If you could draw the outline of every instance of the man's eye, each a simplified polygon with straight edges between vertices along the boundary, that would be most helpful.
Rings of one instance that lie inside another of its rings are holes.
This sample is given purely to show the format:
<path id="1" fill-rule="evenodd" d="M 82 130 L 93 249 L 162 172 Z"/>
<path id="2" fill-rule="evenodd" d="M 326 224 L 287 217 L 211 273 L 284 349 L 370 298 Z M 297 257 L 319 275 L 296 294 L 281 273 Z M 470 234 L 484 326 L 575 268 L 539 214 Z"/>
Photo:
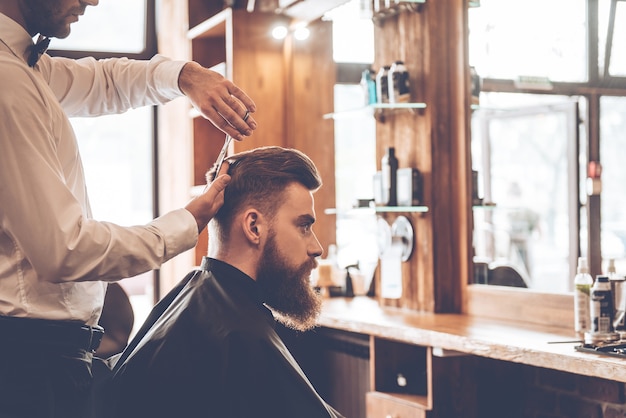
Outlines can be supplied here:
<path id="1" fill-rule="evenodd" d="M 301 225 L 303 232 L 308 233 L 312 230 L 312 224 L 309 223 Z"/>

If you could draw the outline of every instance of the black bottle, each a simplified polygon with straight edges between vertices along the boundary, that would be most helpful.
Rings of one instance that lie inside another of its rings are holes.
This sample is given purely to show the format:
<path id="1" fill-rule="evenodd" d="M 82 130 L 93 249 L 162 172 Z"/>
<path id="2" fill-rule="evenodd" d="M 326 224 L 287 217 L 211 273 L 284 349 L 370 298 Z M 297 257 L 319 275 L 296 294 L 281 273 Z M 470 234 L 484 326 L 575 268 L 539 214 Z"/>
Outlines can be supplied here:
<path id="1" fill-rule="evenodd" d="M 352 277 L 351 277 L 348 269 L 346 269 L 345 286 L 345 297 L 353 297 L 355 296 L 354 291 L 352 279 Z"/>
<path id="2" fill-rule="evenodd" d="M 386 153 L 381 160 L 382 182 L 382 191 L 383 203 L 387 206 L 397 206 L 397 179 L 398 161 L 395 155 L 395 147 L 388 147 Z"/>
<path id="3" fill-rule="evenodd" d="M 380 69 L 376 76 L 376 97 L 378 103 L 389 103 L 389 90 L 388 77 L 389 71 L 391 67 L 387 65 L 380 68 Z"/>
<path id="4" fill-rule="evenodd" d="M 352 265 L 346 266 L 345 271 L 346 271 L 344 296 L 347 297 L 353 297 L 355 296 L 352 277 L 351 278 L 350 272 L 350 268 L 354 268 L 358 269 L 359 266 L 358 261 L 357 263 Z"/>

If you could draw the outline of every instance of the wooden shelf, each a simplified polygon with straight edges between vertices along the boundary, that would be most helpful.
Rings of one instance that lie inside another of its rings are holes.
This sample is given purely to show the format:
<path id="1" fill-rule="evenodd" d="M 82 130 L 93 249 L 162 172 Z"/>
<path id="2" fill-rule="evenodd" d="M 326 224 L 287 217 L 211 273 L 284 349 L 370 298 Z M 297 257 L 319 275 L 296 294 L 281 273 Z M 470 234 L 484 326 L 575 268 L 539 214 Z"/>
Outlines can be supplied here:
<path id="1" fill-rule="evenodd" d="M 518 320 L 502 320 L 458 314 L 440 314 L 413 312 L 402 309 L 381 307 L 377 300 L 365 297 L 356 297 L 351 299 L 335 298 L 325 300 L 318 324 L 327 328 L 344 330 L 416 345 L 438 348 L 476 356 L 517 363 L 621 382 L 626 382 L 626 362 L 620 358 L 584 353 L 574 350 L 579 344 L 573 330 L 552 326 L 544 326 L 525 323 Z M 533 305 L 528 310 L 536 309 Z"/>
<path id="2" fill-rule="evenodd" d="M 428 397 L 426 396 L 413 395 L 396 393 L 381 392 L 377 392 L 380 396 L 392 398 L 401 402 L 405 403 L 409 405 L 423 409 L 430 409 L 428 406 Z"/>
<path id="3" fill-rule="evenodd" d="M 378 397 L 391 400 L 405 404 L 413 408 L 417 408 L 425 410 L 431 409 L 428 402 L 428 396 L 412 395 L 408 395 L 405 393 L 400 393 L 386 392 L 376 391 L 375 393 Z"/>
<path id="4" fill-rule="evenodd" d="M 228 8 L 207 19 L 190 29 L 187 34 L 188 39 L 210 38 L 215 37 L 224 37 L 227 32 L 227 26 L 231 23 L 233 14 L 232 9 Z"/>
<path id="5" fill-rule="evenodd" d="M 392 394 L 375 391 L 366 394 L 367 417 L 398 417 L 425 418 L 427 409 L 423 406 L 427 403 L 427 398 L 418 396 Z"/>

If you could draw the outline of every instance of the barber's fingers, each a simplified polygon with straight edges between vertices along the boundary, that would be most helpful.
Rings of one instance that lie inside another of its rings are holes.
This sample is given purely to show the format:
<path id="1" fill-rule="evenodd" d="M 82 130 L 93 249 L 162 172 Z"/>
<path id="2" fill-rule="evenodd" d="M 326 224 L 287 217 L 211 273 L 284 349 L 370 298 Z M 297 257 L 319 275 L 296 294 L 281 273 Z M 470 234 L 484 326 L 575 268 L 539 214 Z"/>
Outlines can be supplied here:
<path id="1" fill-rule="evenodd" d="M 243 140 L 246 136 L 250 136 L 253 130 L 257 128 L 257 123 L 251 116 L 244 120 L 245 115 L 256 111 L 256 106 L 253 100 L 235 84 L 217 72 L 205 68 L 194 62 L 189 62 L 182 69 L 179 78 L 179 85 L 181 89 L 201 115 L 210 121 L 217 127 L 237 140 Z"/>
<path id="2" fill-rule="evenodd" d="M 252 114 L 256 107 L 249 97 L 232 83 L 229 88 L 230 95 L 226 97 L 214 104 L 214 109 L 217 114 L 223 120 L 211 120 L 217 127 L 237 140 L 241 141 L 247 136 L 251 135 L 253 130 L 257 128 L 257 123 Z M 239 92 L 239 97 L 232 94 L 233 91 Z M 213 112 L 207 111 L 210 115 Z M 250 102 L 250 106 L 245 104 Z"/>
<path id="3" fill-rule="evenodd" d="M 190 201 L 185 208 L 193 215 L 196 220 L 198 228 L 198 232 L 202 231 L 223 205 L 224 201 L 224 191 L 231 179 L 231 177 L 226 173 L 228 169 L 228 164 L 226 161 L 222 166 L 219 176 L 213 182 L 209 183 L 203 193 Z"/>
<path id="4" fill-rule="evenodd" d="M 209 199 L 221 199 L 220 207 L 223 203 L 223 197 L 224 191 L 231 179 L 231 177 L 227 174 L 229 165 L 227 161 L 224 161 L 216 178 L 211 182 L 207 184 L 207 187 L 203 193 Z"/>

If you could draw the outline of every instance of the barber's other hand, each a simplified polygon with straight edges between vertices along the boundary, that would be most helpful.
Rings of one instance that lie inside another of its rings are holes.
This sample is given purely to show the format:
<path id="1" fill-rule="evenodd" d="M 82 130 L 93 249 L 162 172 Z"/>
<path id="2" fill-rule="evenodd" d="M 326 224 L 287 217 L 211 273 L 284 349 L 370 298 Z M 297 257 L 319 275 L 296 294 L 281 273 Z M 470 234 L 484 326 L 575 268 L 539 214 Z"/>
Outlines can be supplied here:
<path id="1" fill-rule="evenodd" d="M 196 219 L 199 233 L 205 228 L 208 223 L 215 215 L 224 203 L 224 191 L 231 178 L 227 173 L 228 169 L 228 162 L 225 161 L 222 166 L 218 177 L 208 185 L 201 195 L 196 197 L 189 202 L 185 207 Z"/>
<path id="2" fill-rule="evenodd" d="M 190 62 L 184 65 L 179 77 L 179 85 L 182 92 L 186 95 L 197 110 L 217 127 L 237 140 L 243 140 L 245 136 L 250 136 L 253 130 L 257 128 L 257 124 L 253 117 L 249 116 L 247 120 L 243 119 L 247 111 L 251 113 L 256 112 L 256 106 L 252 99 L 233 83 L 218 73 L 203 67 L 195 62 Z"/>

